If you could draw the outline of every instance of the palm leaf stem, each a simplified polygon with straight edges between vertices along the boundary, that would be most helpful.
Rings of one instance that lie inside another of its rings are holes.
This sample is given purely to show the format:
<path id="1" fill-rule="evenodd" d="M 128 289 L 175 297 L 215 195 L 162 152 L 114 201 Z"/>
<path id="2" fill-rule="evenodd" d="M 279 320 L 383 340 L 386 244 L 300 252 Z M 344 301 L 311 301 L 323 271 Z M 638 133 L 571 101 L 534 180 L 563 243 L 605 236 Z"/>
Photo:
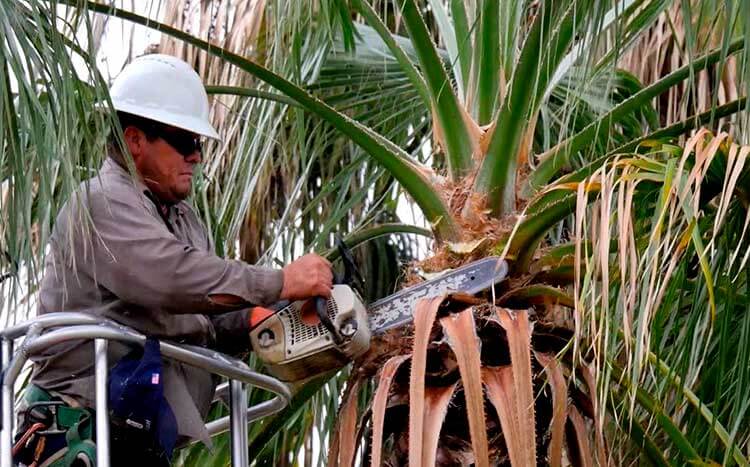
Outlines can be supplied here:
<path id="1" fill-rule="evenodd" d="M 234 86 L 210 85 L 206 85 L 205 88 L 207 93 L 211 95 L 231 95 L 258 98 L 272 101 L 298 108 L 304 108 L 301 104 L 285 95 L 249 88 Z"/>
<path id="2" fill-rule="evenodd" d="M 345 237 L 344 241 L 349 248 L 354 248 L 362 244 L 379 237 L 394 234 L 414 234 L 432 238 L 432 232 L 426 229 L 411 225 L 398 223 L 390 223 L 388 224 L 382 224 L 355 232 Z M 328 259 L 332 261 L 338 258 L 340 254 L 337 249 L 330 249 L 325 255 Z"/>
<path id="3" fill-rule="evenodd" d="M 646 146 L 648 142 L 681 135 L 714 119 L 724 117 L 741 111 L 748 105 L 745 96 L 724 105 L 700 114 L 694 115 L 682 121 L 665 128 L 656 131 L 637 140 L 622 146 L 591 162 L 576 171 L 561 177 L 555 183 L 559 185 L 580 182 L 592 174 L 615 155 L 632 153 L 641 146 Z M 531 203 L 527 211 L 532 215 L 544 210 L 548 206 L 562 202 L 571 195 L 569 190 L 549 190 L 538 195 Z M 518 247 L 524 247 L 521 243 Z"/>
<path id="4" fill-rule="evenodd" d="M 609 152 L 606 157 L 615 154 L 632 152 L 638 149 L 638 147 L 649 141 L 658 140 L 665 138 L 680 136 L 699 127 L 721 118 L 727 116 L 743 111 L 747 105 L 747 97 L 743 96 L 735 100 L 702 113 L 693 116 L 669 126 L 655 131 L 647 135 L 625 144 Z"/>
<path id="5" fill-rule="evenodd" d="M 453 21 L 458 58 L 460 68 L 461 80 L 464 90 L 464 101 L 468 101 L 468 96 L 465 94 L 468 92 L 471 69 L 473 49 L 471 38 L 471 30 L 467 17 L 466 6 L 464 0 L 451 0 L 450 3 L 451 14 Z"/>
<path id="6" fill-rule="evenodd" d="M 444 129 L 445 147 L 446 156 L 450 176 L 455 180 L 467 173 L 472 165 L 473 143 L 465 117 L 465 113 L 461 108 L 442 60 L 439 56 L 422 16 L 414 0 L 399 0 L 402 18 L 414 45 L 431 98 L 432 105 L 440 127 Z"/>
<path id="7" fill-rule="evenodd" d="M 480 16 L 477 42 L 479 55 L 477 89 L 478 117 L 478 123 L 482 126 L 491 122 L 495 112 L 496 105 L 499 99 L 500 85 L 499 73 L 503 72 L 500 61 L 500 2 L 493 0 L 489 0 L 480 3 Z"/>
<path id="8" fill-rule="evenodd" d="M 517 159 L 528 123 L 536 113 L 541 103 L 541 97 L 549 82 L 567 47 L 572 41 L 583 15 L 578 14 L 583 5 L 572 2 L 557 12 L 556 7 L 546 3 L 541 4 L 542 10 L 536 17 L 521 51 L 509 88 L 509 92 L 503 102 L 496 120 L 495 130 L 490 140 L 486 156 L 478 172 L 474 186 L 475 190 L 486 195 L 488 207 L 494 215 L 499 216 L 513 212 L 516 207 L 516 190 L 515 186 Z M 539 51 L 545 49 L 543 44 L 555 44 L 541 56 Z"/>

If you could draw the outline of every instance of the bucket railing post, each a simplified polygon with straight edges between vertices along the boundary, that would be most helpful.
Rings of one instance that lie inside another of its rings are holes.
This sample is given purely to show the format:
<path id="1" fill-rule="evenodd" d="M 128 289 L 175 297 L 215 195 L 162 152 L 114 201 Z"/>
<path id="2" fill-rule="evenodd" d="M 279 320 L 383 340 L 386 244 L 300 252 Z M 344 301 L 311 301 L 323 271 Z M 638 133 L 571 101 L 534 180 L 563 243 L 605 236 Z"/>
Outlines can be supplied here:
<path id="1" fill-rule="evenodd" d="M 5 467 L 11 467 L 11 454 L 13 426 L 13 413 L 14 409 L 13 404 L 13 384 L 6 385 L 3 378 L 2 385 L 0 394 L 2 407 L 2 429 L 0 432 L 0 466 Z M 2 357 L 0 362 L 3 372 L 7 371 L 13 352 L 13 340 L 8 338 L 0 338 L 0 344 L 2 351 Z"/>
<path id="2" fill-rule="evenodd" d="M 110 453 L 109 420 L 108 409 L 108 382 L 107 378 L 108 368 L 107 352 L 108 344 L 106 339 L 98 338 L 94 340 L 95 350 L 95 383 L 96 405 L 96 445 L 97 467 L 109 467 Z"/>
<path id="3" fill-rule="evenodd" d="M 230 413 L 231 435 L 231 454 L 233 467 L 247 467 L 248 463 L 248 456 L 247 447 L 248 433 L 247 426 L 248 422 L 247 411 L 247 391 L 243 383 L 235 380 L 231 380 L 230 385 Z"/>

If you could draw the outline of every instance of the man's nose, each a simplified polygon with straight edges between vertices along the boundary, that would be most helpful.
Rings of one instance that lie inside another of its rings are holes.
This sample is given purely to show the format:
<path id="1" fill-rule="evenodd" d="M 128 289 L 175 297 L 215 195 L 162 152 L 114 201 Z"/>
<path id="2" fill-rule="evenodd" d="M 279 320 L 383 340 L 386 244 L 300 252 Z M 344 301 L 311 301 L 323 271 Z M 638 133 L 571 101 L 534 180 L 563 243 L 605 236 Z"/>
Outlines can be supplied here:
<path id="1" fill-rule="evenodd" d="M 185 157 L 185 161 L 192 164 L 198 164 L 202 162 L 202 153 L 200 150 L 196 149 L 189 155 Z"/>

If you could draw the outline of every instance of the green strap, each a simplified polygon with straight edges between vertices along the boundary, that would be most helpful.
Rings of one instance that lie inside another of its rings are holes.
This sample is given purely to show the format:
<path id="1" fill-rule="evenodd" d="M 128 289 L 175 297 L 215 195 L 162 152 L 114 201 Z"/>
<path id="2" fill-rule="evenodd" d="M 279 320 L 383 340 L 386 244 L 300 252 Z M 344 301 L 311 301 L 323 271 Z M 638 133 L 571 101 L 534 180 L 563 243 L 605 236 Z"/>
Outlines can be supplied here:
<path id="1" fill-rule="evenodd" d="M 33 384 L 29 384 L 26 389 L 24 394 L 24 398 L 27 403 L 30 404 L 38 402 L 49 402 L 53 400 L 52 396 L 48 392 L 41 388 Z"/>
<path id="2" fill-rule="evenodd" d="M 92 419 L 93 415 L 92 411 L 86 408 L 72 407 L 65 405 L 59 405 L 56 409 L 57 415 L 56 417 L 58 426 L 62 429 L 68 429 L 80 423 L 83 428 L 81 431 L 82 438 L 89 439 L 93 438 L 92 427 L 93 423 L 87 423 L 83 424 L 84 421 Z M 29 385 L 26 390 L 24 396 L 26 403 L 30 405 L 34 403 L 43 402 L 50 402 L 55 400 L 49 392 L 35 385 Z"/>
<path id="3" fill-rule="evenodd" d="M 56 408 L 58 428 L 66 429 L 66 439 L 67 447 L 63 450 L 65 454 L 60 458 L 51 463 L 48 467 L 68 467 L 78 460 L 87 460 L 93 467 L 96 463 L 96 446 L 92 439 L 93 433 L 93 414 L 89 409 L 72 407 L 61 405 Z M 24 395 L 25 401 L 29 404 L 52 401 L 53 397 L 45 390 L 35 385 L 28 385 Z"/>
<path id="4" fill-rule="evenodd" d="M 93 441 L 85 436 L 82 437 L 80 427 L 84 424 L 84 432 L 88 429 L 90 433 L 90 416 L 86 415 L 67 430 L 66 435 L 67 448 L 64 456 L 50 464 L 50 467 L 69 467 L 77 460 L 86 460 L 93 467 L 96 463 L 96 447 Z"/>
<path id="5" fill-rule="evenodd" d="M 91 439 L 93 436 L 93 425 L 92 420 L 93 414 L 89 410 L 80 408 L 75 408 L 64 406 L 57 407 L 57 418 L 58 426 L 63 429 L 71 429 L 74 427 L 81 432 L 79 433 L 83 439 Z"/>

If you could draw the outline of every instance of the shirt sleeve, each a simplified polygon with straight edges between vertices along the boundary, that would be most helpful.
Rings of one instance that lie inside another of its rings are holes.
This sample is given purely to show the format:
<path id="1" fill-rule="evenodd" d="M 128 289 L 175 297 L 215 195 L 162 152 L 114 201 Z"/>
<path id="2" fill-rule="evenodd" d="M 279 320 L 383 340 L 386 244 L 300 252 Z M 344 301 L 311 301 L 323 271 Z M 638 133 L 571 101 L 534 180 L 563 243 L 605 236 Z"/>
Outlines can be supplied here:
<path id="1" fill-rule="evenodd" d="M 250 304 L 263 305 L 278 301 L 283 283 L 282 270 L 249 265 L 243 262 L 223 259 L 210 252 L 196 248 L 180 240 L 169 231 L 163 221 L 150 212 L 135 190 L 121 190 L 116 196 L 104 190 L 81 195 L 90 214 L 91 226 L 85 226 L 85 222 L 76 221 L 75 209 L 68 210 L 67 219 L 57 219 L 61 227 L 75 233 L 69 237 L 73 244 L 74 261 L 93 275 L 95 281 L 123 300 L 149 308 L 159 308 L 174 313 L 223 313 L 233 308 L 214 303 L 209 297 L 214 294 L 234 295 L 243 299 L 245 308 Z M 65 248 L 61 244 L 58 248 L 64 252 Z"/>

